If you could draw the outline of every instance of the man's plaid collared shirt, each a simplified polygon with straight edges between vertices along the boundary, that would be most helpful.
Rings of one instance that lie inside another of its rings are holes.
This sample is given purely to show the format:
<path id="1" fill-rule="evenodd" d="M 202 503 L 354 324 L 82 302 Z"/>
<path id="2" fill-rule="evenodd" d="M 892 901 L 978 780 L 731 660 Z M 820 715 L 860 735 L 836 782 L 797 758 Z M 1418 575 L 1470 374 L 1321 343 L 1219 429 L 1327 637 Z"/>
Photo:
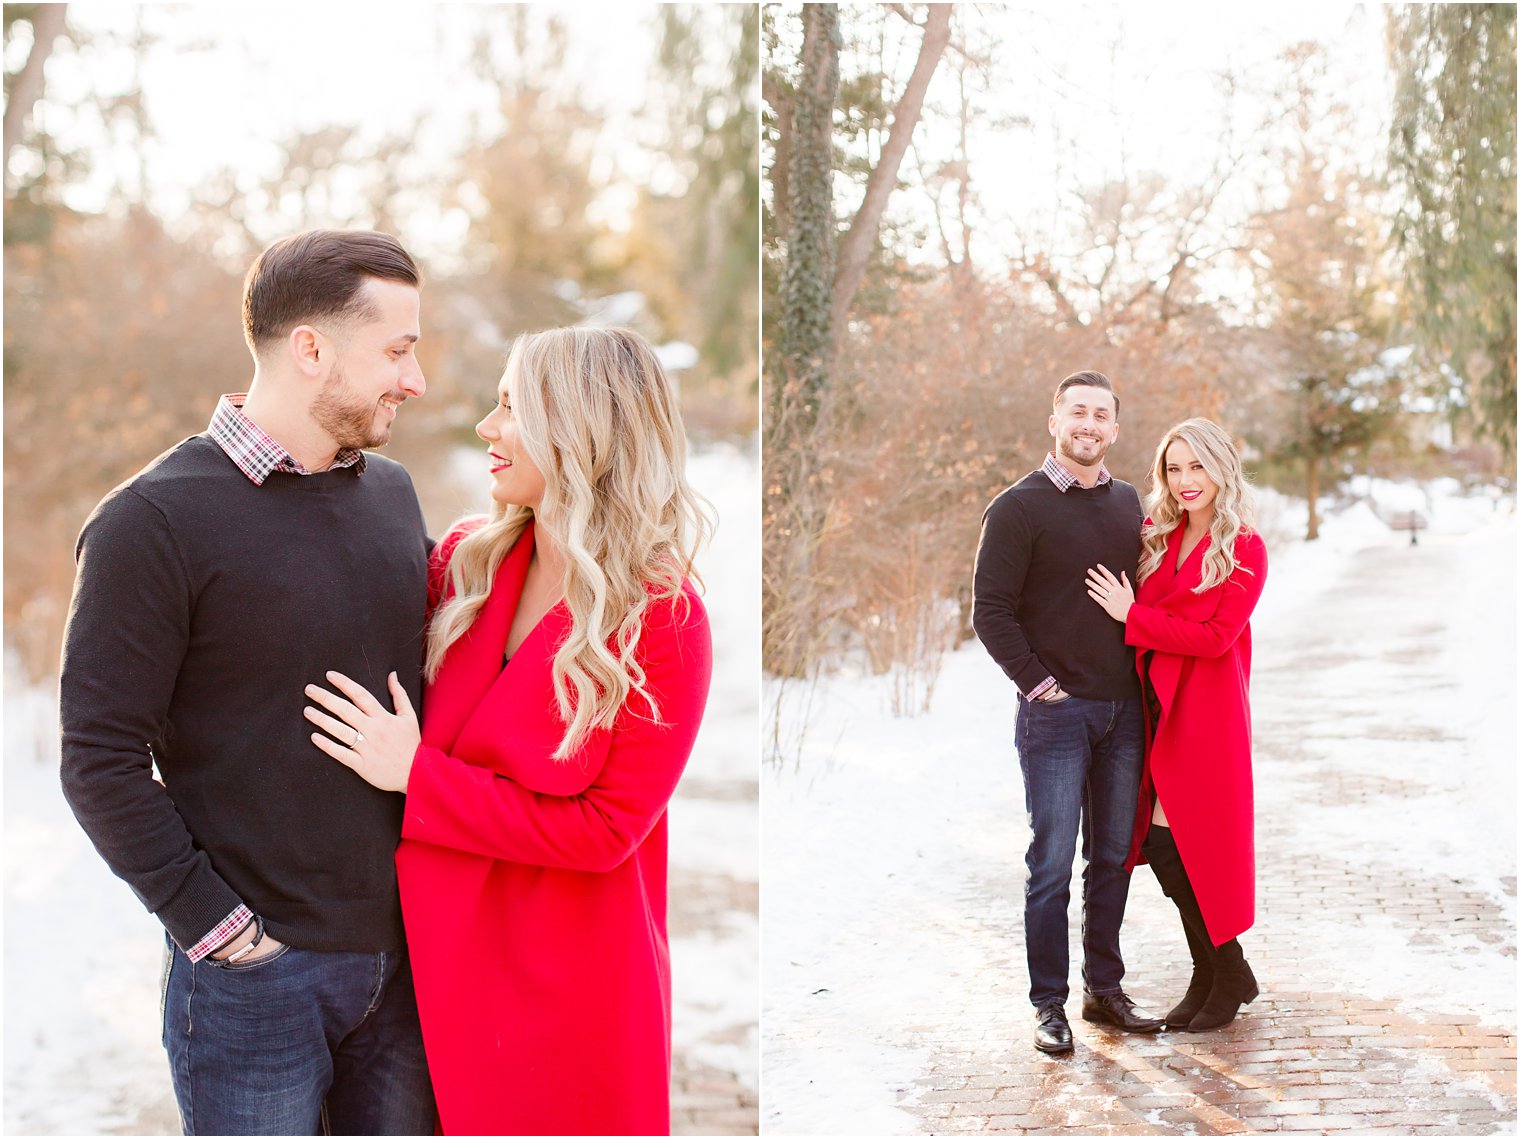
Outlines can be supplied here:
<path id="1" fill-rule="evenodd" d="M 282 446 L 242 412 L 246 392 L 221 395 L 208 428 L 208 435 L 219 444 L 233 461 L 255 485 L 261 486 L 270 473 L 277 470 L 306 476 L 311 473 Z M 362 475 L 366 460 L 364 451 L 354 448 L 345 448 L 338 451 L 329 470 L 353 466 Z"/>
<path id="2" fill-rule="evenodd" d="M 1059 491 L 1064 492 L 1079 484 L 1079 480 L 1059 461 L 1055 452 L 1051 451 L 1047 455 L 1040 469 L 1051 481 Z M 1112 477 L 1105 466 L 1101 466 L 1095 485 L 1102 485 L 1112 481 Z"/>

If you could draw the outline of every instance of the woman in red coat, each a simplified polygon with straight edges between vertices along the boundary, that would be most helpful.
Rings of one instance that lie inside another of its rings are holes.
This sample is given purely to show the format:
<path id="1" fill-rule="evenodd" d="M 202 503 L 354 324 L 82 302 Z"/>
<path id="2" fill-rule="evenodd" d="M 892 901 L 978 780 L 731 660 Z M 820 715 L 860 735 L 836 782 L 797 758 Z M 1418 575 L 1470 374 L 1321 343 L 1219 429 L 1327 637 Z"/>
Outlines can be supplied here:
<path id="1" fill-rule="evenodd" d="M 394 681 L 395 715 L 346 677 L 328 674 L 344 697 L 310 687 L 316 744 L 376 786 L 407 793 L 397 870 L 427 1054 L 445 1134 L 668 1134 L 671 1012 L 666 906 L 668 803 L 693 745 L 711 679 L 711 645 L 705 610 L 689 584 L 692 554 L 709 525 L 683 474 L 685 441 L 674 391 L 646 341 L 625 329 L 570 329 L 527 335 L 514 343 L 494 408 L 476 428 L 488 445 L 494 514 L 453 527 L 433 555 L 422 731 Z"/>
<path id="2" fill-rule="evenodd" d="M 1254 838 L 1249 681 L 1251 646 L 1249 619 L 1266 581 L 1266 547 L 1253 529 L 1252 498 L 1229 434 L 1207 419 L 1190 419 L 1170 429 L 1157 448 L 1148 498 L 1136 597 L 1127 578 L 1116 579 L 1101 565 L 1089 573 L 1089 594 L 1114 618 L 1125 623 L 1126 642 L 1135 647 L 1148 711 L 1148 744 L 1129 866 L 1146 860 L 1179 911 L 1193 963 L 1192 978 L 1183 1000 L 1165 1016 L 1167 1026 L 1202 1031 L 1229 1023 L 1259 989 L 1236 937 L 1254 923 Z"/>

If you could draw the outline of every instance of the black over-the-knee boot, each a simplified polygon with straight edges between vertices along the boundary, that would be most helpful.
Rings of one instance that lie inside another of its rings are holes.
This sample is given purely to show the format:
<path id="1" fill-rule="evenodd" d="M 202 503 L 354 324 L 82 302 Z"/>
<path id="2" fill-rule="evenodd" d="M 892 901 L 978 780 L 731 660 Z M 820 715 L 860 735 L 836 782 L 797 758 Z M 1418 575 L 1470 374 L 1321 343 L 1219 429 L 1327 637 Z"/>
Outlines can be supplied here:
<path id="1" fill-rule="evenodd" d="M 1193 974 L 1183 1000 L 1165 1017 L 1167 1027 L 1200 1031 L 1219 1027 L 1233 1020 L 1240 1005 L 1254 999 L 1259 989 L 1236 939 L 1214 948 L 1170 828 L 1152 823 L 1142 848 L 1164 892 L 1179 910 L 1193 963 Z"/>
<path id="2" fill-rule="evenodd" d="M 1202 918 L 1169 829 L 1152 823 L 1141 847 L 1164 894 L 1173 901 L 1181 918 L 1193 966 L 1192 975 L 1184 997 L 1165 1017 L 1166 1028 L 1186 1028 L 1208 999 L 1213 980 L 1212 947 L 1206 934 L 1198 932 Z"/>

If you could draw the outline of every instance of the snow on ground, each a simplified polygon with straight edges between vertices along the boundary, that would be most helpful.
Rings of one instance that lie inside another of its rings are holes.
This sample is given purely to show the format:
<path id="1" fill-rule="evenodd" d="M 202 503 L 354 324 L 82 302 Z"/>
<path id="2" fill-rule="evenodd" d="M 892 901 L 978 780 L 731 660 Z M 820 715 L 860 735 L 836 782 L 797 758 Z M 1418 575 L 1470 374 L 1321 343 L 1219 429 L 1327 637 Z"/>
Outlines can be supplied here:
<path id="1" fill-rule="evenodd" d="M 755 449 L 721 444 L 692 456 L 687 473 L 692 484 L 714 503 L 720 518 L 711 546 L 697 559 L 714 638 L 714 678 L 707 711 L 683 783 L 692 793 L 679 790 L 669 812 L 672 862 L 676 868 L 755 884 L 759 874 L 758 770 L 759 548 L 758 464 Z M 671 951 L 675 1007 L 674 1045 L 691 1059 L 737 1075 L 747 1088 L 758 1091 L 759 915 L 751 910 L 729 909 L 718 927 L 672 938 Z M 735 799 L 696 798 L 712 782 L 748 787 L 751 792 Z M 739 1039 L 728 1029 L 744 1027 Z"/>
<path id="2" fill-rule="evenodd" d="M 688 774 L 708 779 L 725 778 L 752 782 L 758 778 L 758 753 L 754 730 L 760 707 L 758 668 L 760 637 L 760 528 L 758 439 L 745 448 L 719 443 L 690 457 L 687 473 L 690 483 L 714 504 L 719 520 L 711 545 L 698 556 L 697 569 L 704 585 L 704 599 L 712 619 L 715 665 L 708 710 Z"/>
<path id="3" fill-rule="evenodd" d="M 47 693 L 6 684 L 4 836 L 5 948 L 4 994 L 5 1130 L 10 1133 L 91 1134 L 131 1127 L 162 1098 L 169 1079 L 159 1039 L 158 983 L 164 940 L 160 924 L 145 912 L 125 885 L 110 875 L 74 821 L 58 789 L 55 705 Z"/>
<path id="4" fill-rule="evenodd" d="M 763 851 L 762 1042 L 765 1071 L 762 1129 L 819 1133 L 911 1133 L 917 1120 L 892 1106 L 925 1066 L 928 1050 L 901 1045 L 911 1025 L 937 1023 L 940 1008 L 962 999 L 960 973 L 972 970 L 981 951 L 971 940 L 954 937 L 957 925 L 970 919 L 943 889 L 941 868 L 947 861 L 1009 868 L 1021 857 L 1010 824 L 1023 810 L 1012 771 L 1012 722 L 998 726 L 1004 708 L 1011 709 L 1002 675 L 977 645 L 952 655 L 941 674 L 931 715 L 895 720 L 887 716 L 885 688 L 872 677 L 844 675 L 829 680 L 816 702 L 800 766 L 767 773 L 764 783 Z"/>
<path id="5" fill-rule="evenodd" d="M 7 1134 L 97 1134 L 109 1131 L 150 1132 L 176 1126 L 160 1040 L 159 983 L 164 942 L 161 926 L 105 867 L 71 815 L 59 791 L 56 696 L 47 686 L 27 687 L 6 658 L 4 737 L 4 1129 Z M 706 717 L 686 776 L 699 795 L 679 791 L 670 811 L 672 868 L 754 883 L 758 874 L 758 819 L 753 787 L 758 771 L 758 464 L 754 448 L 719 445 L 693 456 L 688 477 L 717 507 L 721 522 L 714 543 L 699 559 L 714 636 L 715 676 Z M 748 1088 L 757 1089 L 758 921 L 754 912 L 730 908 L 699 934 L 672 939 L 676 1047 L 702 1063 L 735 1073 Z M 741 793 L 725 799 L 700 795 L 703 786 L 739 787 Z"/>
<path id="6" fill-rule="evenodd" d="M 1429 528 L 1419 531 L 1417 542 L 1457 551 L 1464 577 L 1425 598 L 1429 606 L 1420 613 L 1390 614 L 1390 620 L 1443 629 L 1429 671 L 1441 679 L 1441 690 L 1433 699 L 1456 714 L 1473 754 L 1486 760 L 1481 775 L 1454 772 L 1462 814 L 1446 833 L 1483 838 L 1483 846 L 1510 860 L 1508 873 L 1514 874 L 1517 788 L 1516 739 L 1516 576 L 1513 498 L 1502 498 L 1487 488 L 1465 496 L 1454 478 L 1416 485 L 1358 478 L 1349 489 L 1360 497 L 1323 526 L 1321 538 L 1313 544 L 1299 541 L 1271 550 L 1270 581 L 1252 621 L 1258 635 L 1287 623 L 1338 577 L 1357 552 L 1369 548 L 1397 548 L 1409 545 L 1408 531 L 1392 533 L 1382 519 L 1410 509 L 1423 513 Z M 1276 519 L 1301 536 L 1307 511 L 1301 500 L 1280 508 Z M 1463 842 L 1462 859 L 1477 844 Z M 1367 715 L 1386 714 L 1388 709 L 1367 709 Z"/>
<path id="7" fill-rule="evenodd" d="M 827 678 L 813 691 L 766 682 L 767 722 L 779 699 L 783 738 L 803 744 L 765 772 L 762 840 L 764 1129 L 771 1132 L 915 1132 L 918 1118 L 896 1106 L 928 1066 L 928 1047 L 908 1046 L 975 1002 L 1008 1008 L 1009 1031 L 1022 1032 L 1023 944 L 981 930 L 1018 928 L 1026 822 L 1013 735 L 1013 688 L 974 640 L 947 658 L 928 714 L 898 719 L 889 716 L 886 680 L 847 670 Z M 1280 663 L 1320 633 L 1344 639 L 1345 660 L 1332 669 L 1306 668 L 1302 683 L 1324 688 L 1324 711 L 1312 734 L 1329 770 L 1418 773 L 1429 790 L 1415 800 L 1377 799 L 1378 814 L 1320 808 L 1308 830 L 1326 848 L 1399 877 L 1447 874 L 1495 905 L 1512 931 L 1515 834 L 1515 525 L 1513 500 L 1463 496 L 1449 480 L 1417 493 L 1396 484 L 1366 482 L 1359 490 L 1370 498 L 1326 517 L 1318 543 L 1283 540 L 1303 532 L 1304 506 L 1263 495 L 1273 541 L 1268 586 L 1254 619 L 1257 674 L 1274 654 Z M 1301 931 L 1328 986 L 1403 999 L 1435 995 L 1450 1011 L 1471 1011 L 1500 1026 L 1515 1023 L 1514 962 L 1496 950 L 1469 948 L 1461 961 L 1439 951 L 1401 952 L 1409 936 L 1375 912 L 1350 931 L 1331 922 Z M 1407 687 L 1378 684 L 1389 661 L 1357 659 L 1356 630 L 1315 629 L 1330 594 L 1372 549 L 1397 568 L 1409 536 L 1391 532 L 1378 515 L 1412 507 L 1430 516 L 1420 541 L 1450 575 L 1380 617 L 1407 629 L 1429 681 L 1412 702 Z M 1416 728 L 1378 756 L 1336 739 L 1336 716 L 1353 715 Z M 1258 773 L 1259 810 L 1295 810 L 1288 783 L 1270 785 Z M 1002 970 L 997 992 L 966 993 L 967 978 L 987 976 L 990 953 Z M 1132 907 L 1162 904 L 1148 877 L 1136 884 Z M 1448 766 L 1426 773 L 1426 760 Z"/>
<path id="8" fill-rule="evenodd" d="M 1378 515 L 1361 502 L 1334 521 L 1340 564 L 1323 565 L 1324 551 L 1293 548 L 1275 562 L 1256 642 L 1256 664 L 1298 653 L 1303 674 L 1281 669 L 1265 679 L 1264 698 L 1294 708 L 1302 719 L 1257 723 L 1258 740 L 1268 732 L 1278 754 L 1271 776 L 1285 785 L 1261 790 L 1259 807 L 1300 812 L 1293 829 L 1313 837 L 1313 851 L 1390 885 L 1387 909 L 1368 909 L 1349 924 L 1327 918 L 1298 930 L 1299 960 L 1350 992 L 1397 1000 L 1409 1015 L 1425 1020 L 1430 1010 L 1477 1015 L 1491 1024 L 1513 1028 L 1516 816 L 1516 555 L 1514 503 L 1482 493 L 1464 497 L 1452 479 L 1426 489 L 1373 485 Z M 1439 896 L 1491 904 L 1511 945 L 1462 943 L 1448 914 L 1427 914 L 1420 935 L 1411 937 L 1398 886 L 1418 896 L 1434 881 L 1444 884 Z M 1413 549 L 1406 533 L 1390 534 L 1377 519 L 1404 509 L 1419 509 L 1431 522 Z M 1379 794 L 1323 797 L 1291 794 L 1328 772 L 1345 788 L 1385 787 Z M 1287 760 L 1283 741 L 1296 729 L 1300 756 Z M 1386 590 L 1395 590 L 1402 604 L 1386 606 L 1376 600 Z M 1272 595 L 1285 560 L 1288 589 Z M 1315 591 L 1332 590 L 1328 607 Z"/>

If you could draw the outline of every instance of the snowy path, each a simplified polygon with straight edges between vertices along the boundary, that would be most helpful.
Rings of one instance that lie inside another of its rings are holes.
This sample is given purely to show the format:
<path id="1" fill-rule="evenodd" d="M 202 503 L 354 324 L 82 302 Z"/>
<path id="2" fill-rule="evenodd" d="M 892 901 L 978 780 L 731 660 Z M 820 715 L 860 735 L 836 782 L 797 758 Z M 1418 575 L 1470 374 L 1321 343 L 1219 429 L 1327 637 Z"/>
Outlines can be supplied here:
<path id="1" fill-rule="evenodd" d="M 975 642 L 948 660 L 929 716 L 891 721 L 879 681 L 834 678 L 817 695 L 800 768 L 770 773 L 764 783 L 764 1130 L 773 1133 L 1075 1130 L 1084 1133 L 1211 1133 L 1290 1129 L 1462 1133 L 1513 1130 L 1515 983 L 1514 515 L 1453 499 L 1441 505 L 1453 523 L 1412 549 L 1360 509 L 1331 522 L 1325 542 L 1277 551 L 1254 629 L 1259 924 L 1242 939 L 1264 991 L 1235 1024 L 1217 1034 L 1107 1035 L 1076 1020 L 1077 1053 L 1064 1061 L 1033 1052 L 1021 929 L 1022 859 L 1027 833 L 1011 732 L 1012 688 Z M 1141 1005 L 1164 1011 L 1186 987 L 1186 953 L 1171 905 L 1146 870 L 1135 873 L 1124 937 L 1128 989 Z"/>

